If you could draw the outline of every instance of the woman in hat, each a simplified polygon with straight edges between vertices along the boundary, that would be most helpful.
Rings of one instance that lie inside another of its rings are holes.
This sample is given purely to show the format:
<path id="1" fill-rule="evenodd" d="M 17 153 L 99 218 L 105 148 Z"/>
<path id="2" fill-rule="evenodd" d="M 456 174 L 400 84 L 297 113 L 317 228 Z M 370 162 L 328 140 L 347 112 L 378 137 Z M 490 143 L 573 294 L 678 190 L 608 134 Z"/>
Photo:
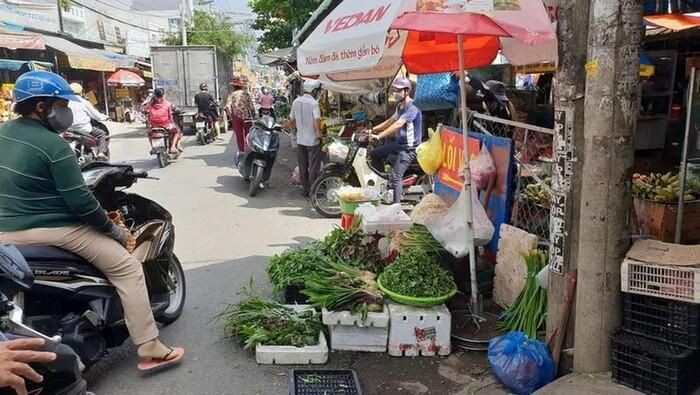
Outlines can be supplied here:
<path id="1" fill-rule="evenodd" d="M 255 117 L 255 109 L 254 104 L 250 95 L 245 88 L 245 83 L 240 77 L 236 77 L 231 80 L 230 84 L 234 90 L 230 93 L 226 103 L 226 108 L 232 120 L 232 127 L 236 135 L 236 139 L 238 151 L 237 155 L 244 151 L 245 147 L 245 141 L 250 125 L 247 120 L 251 119 Z"/>

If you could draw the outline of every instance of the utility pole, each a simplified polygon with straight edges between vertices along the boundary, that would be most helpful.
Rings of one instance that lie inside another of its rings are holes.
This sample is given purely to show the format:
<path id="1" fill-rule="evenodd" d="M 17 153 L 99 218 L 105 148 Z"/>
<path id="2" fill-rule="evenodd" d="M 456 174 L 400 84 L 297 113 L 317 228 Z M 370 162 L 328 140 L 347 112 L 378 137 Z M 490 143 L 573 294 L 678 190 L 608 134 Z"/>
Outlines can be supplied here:
<path id="1" fill-rule="evenodd" d="M 182 45 L 187 47 L 188 43 L 187 39 L 186 20 L 186 12 L 187 8 L 186 4 L 187 0 L 182 0 L 180 4 L 181 16 L 181 23 Z"/>
<path id="2" fill-rule="evenodd" d="M 550 266 L 551 270 L 548 291 L 547 336 L 548 342 L 555 337 L 565 337 L 559 340 L 565 349 L 573 347 L 574 331 L 574 322 L 573 314 L 566 310 L 567 277 L 575 275 L 577 270 L 576 251 L 577 245 L 571 241 L 578 239 L 579 209 L 578 202 L 574 197 L 579 196 L 581 189 L 581 161 L 576 148 L 583 148 L 585 77 L 589 22 L 587 17 L 580 17 L 589 15 L 590 0 L 559 0 L 557 27 L 559 62 L 553 94 L 555 107 L 554 164 L 552 191 L 552 201 L 557 203 L 551 211 L 550 225 Z M 559 371 L 566 372 L 572 367 L 571 359 L 562 362 Z M 568 318 L 568 323 L 563 333 L 559 333 L 560 323 Z M 567 314 L 572 318 L 563 317 Z"/>
<path id="3" fill-rule="evenodd" d="M 63 13 L 63 9 L 62 0 L 56 0 L 57 5 L 59 29 L 59 32 L 64 32 Z"/>
<path id="4" fill-rule="evenodd" d="M 620 265 L 630 245 L 631 176 L 634 159 L 634 138 L 640 102 L 639 77 L 639 52 L 644 31 L 642 21 L 642 2 L 638 0 L 591 0 L 589 19 L 589 36 L 586 75 L 585 116 L 582 176 L 580 199 L 580 224 L 577 238 L 578 288 L 576 298 L 574 369 L 580 372 L 599 372 L 610 370 L 611 341 L 610 337 L 620 325 Z"/>

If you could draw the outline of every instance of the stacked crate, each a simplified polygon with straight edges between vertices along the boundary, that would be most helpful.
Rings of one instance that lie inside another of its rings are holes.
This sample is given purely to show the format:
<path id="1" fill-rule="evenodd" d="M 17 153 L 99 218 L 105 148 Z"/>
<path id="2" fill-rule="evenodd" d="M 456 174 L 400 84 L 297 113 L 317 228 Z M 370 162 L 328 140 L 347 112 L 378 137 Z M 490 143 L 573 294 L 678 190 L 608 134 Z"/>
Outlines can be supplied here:
<path id="1" fill-rule="evenodd" d="M 692 393 L 700 384 L 700 375 L 696 373 L 700 362 L 700 288 L 700 267 L 660 265 L 633 259 L 628 255 L 621 268 L 623 299 L 623 327 L 613 338 L 612 372 L 614 381 L 648 394 L 671 395 Z"/>

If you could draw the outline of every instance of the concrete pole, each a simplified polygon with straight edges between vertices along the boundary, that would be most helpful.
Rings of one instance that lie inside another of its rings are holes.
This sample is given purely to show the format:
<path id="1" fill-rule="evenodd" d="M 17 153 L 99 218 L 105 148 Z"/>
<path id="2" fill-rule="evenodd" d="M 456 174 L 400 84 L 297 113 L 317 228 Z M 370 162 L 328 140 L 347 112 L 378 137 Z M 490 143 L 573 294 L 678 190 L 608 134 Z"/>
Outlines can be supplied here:
<path id="1" fill-rule="evenodd" d="M 182 0 L 181 5 L 180 3 L 181 15 L 181 25 L 182 43 L 183 47 L 188 45 L 187 37 L 186 24 L 186 1 L 188 0 Z"/>
<path id="2" fill-rule="evenodd" d="M 634 159 L 634 138 L 640 102 L 639 71 L 639 52 L 644 31 L 642 21 L 642 2 L 637 0 L 591 0 L 586 81 L 584 142 L 577 258 L 578 266 L 578 288 L 576 302 L 574 369 L 580 372 L 599 372 L 610 370 L 611 350 L 610 337 L 620 325 L 620 265 L 630 245 L 631 176 Z"/>
<path id="3" fill-rule="evenodd" d="M 561 202 L 564 210 L 552 210 L 550 221 L 551 226 L 550 237 L 551 252 L 550 260 L 553 264 L 558 261 L 562 264 L 553 268 L 550 278 L 548 291 L 547 338 L 552 339 L 564 316 L 566 286 L 565 275 L 577 271 L 576 252 L 577 245 L 570 242 L 578 238 L 578 202 L 574 197 L 579 196 L 581 188 L 581 162 L 576 148 L 583 148 L 585 76 L 589 22 L 587 16 L 589 12 L 590 0 L 560 0 L 559 4 L 557 29 L 559 52 L 559 61 L 553 93 L 556 114 L 554 143 L 555 167 L 552 186 L 553 200 Z M 566 336 L 563 342 L 564 349 L 573 347 L 575 315 L 571 312 L 566 333 L 556 336 Z M 572 360 L 563 358 L 558 371 L 567 372 L 572 368 Z"/>

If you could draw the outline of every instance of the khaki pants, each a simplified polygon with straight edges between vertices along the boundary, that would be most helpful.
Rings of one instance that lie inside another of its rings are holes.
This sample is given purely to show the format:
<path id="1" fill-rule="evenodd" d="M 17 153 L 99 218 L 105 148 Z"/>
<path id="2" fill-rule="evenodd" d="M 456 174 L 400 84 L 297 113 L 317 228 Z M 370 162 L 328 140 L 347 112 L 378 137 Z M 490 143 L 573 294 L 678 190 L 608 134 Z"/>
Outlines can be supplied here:
<path id="1" fill-rule="evenodd" d="M 39 228 L 14 232 L 0 233 L 0 242 L 9 244 L 28 245 L 49 245 L 58 247 L 71 252 L 90 262 L 102 272 L 116 288 L 122 303 L 127 327 L 134 344 L 140 345 L 158 337 L 158 330 L 151 309 L 142 264 L 116 241 L 103 234 L 98 232 L 88 225 L 57 228 Z"/>

